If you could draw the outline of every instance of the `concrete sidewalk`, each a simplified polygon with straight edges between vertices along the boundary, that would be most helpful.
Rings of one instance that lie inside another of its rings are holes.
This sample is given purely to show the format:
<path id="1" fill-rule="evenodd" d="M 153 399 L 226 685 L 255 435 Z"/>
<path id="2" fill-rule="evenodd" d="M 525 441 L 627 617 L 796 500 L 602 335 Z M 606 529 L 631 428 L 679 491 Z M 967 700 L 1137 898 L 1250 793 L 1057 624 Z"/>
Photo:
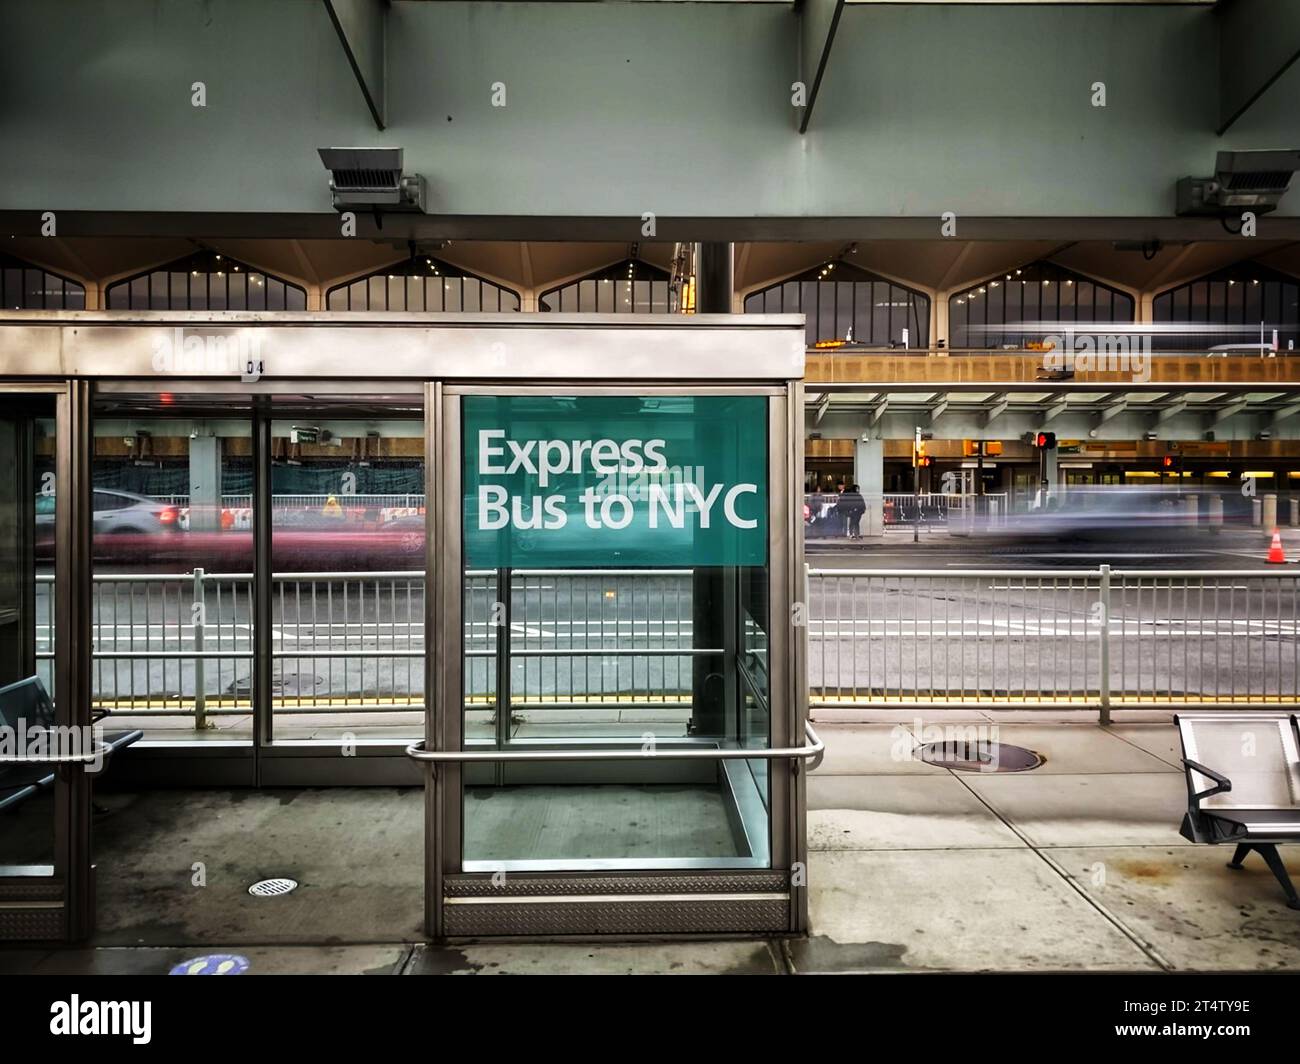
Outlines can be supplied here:
<path id="1" fill-rule="evenodd" d="M 829 753 L 809 782 L 810 899 L 812 932 L 808 940 L 599 944 L 484 943 L 445 948 L 419 943 L 416 935 L 375 915 L 373 942 L 315 939 L 311 925 L 295 928 L 300 941 L 280 944 L 206 937 L 201 941 L 169 940 L 166 926 L 148 940 L 122 935 L 96 949 L 0 951 L 0 972 L 161 973 L 184 959 L 217 951 L 247 956 L 251 973 L 748 973 L 967 971 L 1248 971 L 1300 968 L 1300 913 L 1287 909 L 1275 880 L 1255 855 L 1241 871 L 1228 871 L 1229 847 L 1192 847 L 1176 833 L 1186 802 L 1175 731 L 1168 723 L 1099 725 L 1027 722 L 997 725 L 996 740 L 1034 749 L 1046 757 L 1045 765 L 1028 773 L 971 775 L 910 760 L 915 724 L 821 724 Z M 401 792 L 404 827 L 395 826 L 392 802 L 377 799 L 378 791 L 326 791 L 329 823 L 344 817 L 354 800 L 379 836 L 375 854 L 395 845 L 420 822 L 419 792 Z M 385 907 L 407 908 L 419 894 L 418 857 Z M 1300 878 L 1300 854 L 1293 850 L 1287 865 Z M 290 846 L 281 826 L 274 847 Z M 346 869 L 356 878 L 363 859 Z M 401 928 L 385 941 L 384 927 Z"/>

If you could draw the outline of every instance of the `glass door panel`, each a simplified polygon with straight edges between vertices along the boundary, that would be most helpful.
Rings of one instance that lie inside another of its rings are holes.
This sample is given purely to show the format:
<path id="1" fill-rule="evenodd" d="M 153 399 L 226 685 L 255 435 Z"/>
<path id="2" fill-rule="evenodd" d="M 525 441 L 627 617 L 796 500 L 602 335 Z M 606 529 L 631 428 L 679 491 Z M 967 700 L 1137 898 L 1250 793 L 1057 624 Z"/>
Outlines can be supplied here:
<path id="1" fill-rule="evenodd" d="M 31 416 L 43 406 L 52 414 L 52 400 L 16 403 L 0 397 L 0 470 L 7 471 L 0 478 L 0 756 L 11 757 L 27 752 L 34 732 L 52 721 L 45 719 L 54 692 L 54 526 L 57 488 L 54 472 L 54 417 Z M 0 763 L 0 875 L 53 876 L 55 871 L 55 768 L 49 764 Z"/>
<path id="2" fill-rule="evenodd" d="M 339 396 L 276 397 L 271 432 L 272 552 L 272 700 L 275 741 L 311 740 L 349 743 L 354 739 L 417 739 L 422 734 L 424 718 L 425 472 L 423 404 L 418 397 L 358 399 Z"/>
<path id="3" fill-rule="evenodd" d="M 92 624 L 95 656 L 92 671 L 93 710 L 114 725 L 143 729 L 145 741 L 251 743 L 253 731 L 253 482 L 251 402 L 240 396 L 114 392 L 98 395 L 95 407 Z"/>
<path id="4" fill-rule="evenodd" d="M 89 586 L 89 386 L 79 383 L 36 387 L 30 392 L 0 390 L 0 629 L 0 940 L 65 940 L 85 937 L 93 928 L 89 845 L 90 773 L 103 768 L 107 747 L 101 727 L 91 727 L 86 668 L 77 668 L 76 656 L 88 652 L 88 621 L 83 593 Z"/>
<path id="5" fill-rule="evenodd" d="M 660 755 L 676 750 L 718 751 L 770 746 L 766 661 L 768 543 L 768 399 L 759 395 L 467 395 L 460 400 L 463 676 L 462 748 L 466 750 L 580 750 L 594 755 L 580 761 L 470 763 L 462 769 L 462 870 L 761 868 L 769 865 L 770 839 L 766 770 L 762 760 L 680 759 Z M 600 758 L 602 751 L 633 752 L 634 758 Z"/>

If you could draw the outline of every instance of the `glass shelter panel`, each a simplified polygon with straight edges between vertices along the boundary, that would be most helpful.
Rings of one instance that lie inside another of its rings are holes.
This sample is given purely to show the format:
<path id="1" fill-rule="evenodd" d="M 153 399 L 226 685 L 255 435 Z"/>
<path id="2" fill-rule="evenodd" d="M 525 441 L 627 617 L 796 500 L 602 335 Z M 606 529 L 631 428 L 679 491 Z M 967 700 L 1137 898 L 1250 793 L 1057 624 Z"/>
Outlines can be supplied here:
<path id="1" fill-rule="evenodd" d="M 251 405 L 246 398 L 201 395 L 106 393 L 96 401 L 93 470 L 92 692 L 94 712 L 144 730 L 146 740 L 180 741 L 218 738 L 228 741 L 252 741 L 253 583 Z"/>
<path id="2" fill-rule="evenodd" d="M 762 762 L 656 757 L 665 750 L 762 748 L 771 744 L 765 657 L 769 560 L 768 398 L 761 395 L 465 395 L 461 400 L 463 583 L 464 750 L 556 748 L 594 753 L 583 761 L 475 763 L 463 773 L 462 857 L 464 871 L 768 867 L 771 849 L 767 774 Z M 645 760 L 601 760 L 600 750 L 641 750 Z"/>
<path id="3" fill-rule="evenodd" d="M 271 493 L 272 603 L 272 699 L 275 741 L 312 739 L 348 742 L 351 737 L 418 738 L 422 732 L 424 703 L 424 620 L 425 468 L 422 405 L 417 397 L 367 399 L 364 403 L 339 397 L 277 397 L 272 425 Z"/>

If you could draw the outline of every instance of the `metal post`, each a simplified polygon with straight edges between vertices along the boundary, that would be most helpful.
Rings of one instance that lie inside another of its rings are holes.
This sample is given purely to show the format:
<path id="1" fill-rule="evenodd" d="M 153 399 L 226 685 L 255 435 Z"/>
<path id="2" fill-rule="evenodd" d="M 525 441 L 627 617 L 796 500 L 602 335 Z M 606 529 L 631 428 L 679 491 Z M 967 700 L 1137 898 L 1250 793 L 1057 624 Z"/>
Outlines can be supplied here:
<path id="1" fill-rule="evenodd" d="M 205 614 L 206 606 L 204 584 L 204 568 L 196 567 L 193 572 L 192 606 L 191 615 L 193 628 L 194 668 L 194 713 L 196 730 L 206 730 L 208 726 L 205 714 L 206 705 L 205 684 L 205 660 L 202 655 L 205 648 Z"/>
<path id="2" fill-rule="evenodd" d="M 253 766 L 254 785 L 261 787 L 261 751 L 272 743 L 274 734 L 273 693 L 274 668 L 272 542 L 272 482 L 271 471 L 272 441 L 269 396 L 256 396 L 254 400 L 254 418 L 252 448 L 254 481 L 252 498 L 253 560 L 252 602 L 253 616 L 252 648 L 253 652 L 252 677 L 253 719 L 254 723 Z"/>
<path id="3" fill-rule="evenodd" d="M 914 436 L 914 445 L 912 455 L 912 460 L 914 487 L 914 532 L 913 543 L 919 543 L 919 534 L 921 514 L 920 469 L 920 454 L 922 442 L 921 428 L 916 426 Z"/>
<path id="4" fill-rule="evenodd" d="M 512 621 L 511 568 L 497 569 L 496 578 L 496 599 L 500 606 L 499 621 L 496 632 L 495 681 L 496 696 L 495 731 L 495 741 L 497 749 L 505 749 L 510 744 L 511 712 L 511 645 Z M 494 766 L 497 786 L 504 784 L 504 763 L 495 761 Z"/>
<path id="5" fill-rule="evenodd" d="M 734 661 L 725 656 L 721 662 L 704 655 L 694 655 L 692 659 L 692 705 L 689 729 L 693 735 L 719 736 L 725 734 L 728 709 L 725 697 L 727 672 L 734 667 Z M 692 572 L 692 644 L 696 647 L 723 647 L 726 639 L 725 610 L 729 608 L 722 570 L 716 567 L 695 567 Z M 728 314 L 732 312 L 734 247 L 729 243 L 699 243 L 695 249 L 696 285 L 696 313 Z"/>
<path id="6" fill-rule="evenodd" d="M 695 256 L 696 270 L 696 313 L 732 313 L 732 299 L 734 287 L 733 268 L 734 245 L 730 243 L 697 243 Z"/>
<path id="7" fill-rule="evenodd" d="M 1099 650 L 1099 665 L 1100 723 L 1104 726 L 1111 724 L 1110 707 L 1110 648 L 1109 644 L 1111 600 L 1111 570 L 1109 565 L 1104 564 L 1100 566 L 1100 599 L 1101 609 L 1100 624 L 1101 640 Z"/>

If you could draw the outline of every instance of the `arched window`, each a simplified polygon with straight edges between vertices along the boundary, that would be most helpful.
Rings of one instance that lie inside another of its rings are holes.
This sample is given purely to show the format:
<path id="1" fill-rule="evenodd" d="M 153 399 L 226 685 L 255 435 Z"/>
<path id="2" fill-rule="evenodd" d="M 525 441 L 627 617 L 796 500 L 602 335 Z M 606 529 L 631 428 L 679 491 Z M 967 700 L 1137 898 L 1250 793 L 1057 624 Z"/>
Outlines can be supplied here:
<path id="1" fill-rule="evenodd" d="M 458 267 L 427 256 L 417 256 L 336 285 L 327 291 L 326 306 L 329 310 L 472 312 L 520 311 L 520 294 Z"/>
<path id="2" fill-rule="evenodd" d="M 850 339 L 857 343 L 880 347 L 901 346 L 928 348 L 930 301 L 925 294 L 843 262 L 831 262 L 748 294 L 744 302 L 745 313 L 803 312 L 806 316 L 806 340 L 810 348 L 819 340 Z"/>
<path id="3" fill-rule="evenodd" d="M 111 310 L 301 310 L 306 308 L 306 292 L 302 287 L 210 250 L 201 250 L 190 256 L 110 284 L 107 289 L 106 307 Z"/>
<path id="4" fill-rule="evenodd" d="M 619 313 L 675 313 L 675 308 L 670 297 L 671 276 L 669 272 L 639 259 L 630 258 L 543 292 L 539 300 L 540 311 Z"/>
<path id="5" fill-rule="evenodd" d="M 79 310 L 85 308 L 85 287 L 73 280 L 51 272 L 37 265 L 0 253 L 0 306 L 6 309 L 60 309 Z"/>
<path id="6" fill-rule="evenodd" d="M 1134 321 L 1134 300 L 1130 295 L 1054 264 L 1040 260 L 986 280 L 949 297 L 949 346 L 953 348 L 994 348 L 1042 340 L 1043 329 L 1023 329 L 1026 323 L 1065 323 L 1083 327 L 1096 323 L 1126 323 Z"/>
<path id="7" fill-rule="evenodd" d="M 1234 328 L 1196 333 L 1189 331 L 1155 336 L 1153 347 L 1166 350 L 1200 350 L 1226 345 L 1259 344 L 1262 330 L 1263 343 L 1271 345 L 1273 330 L 1278 330 L 1278 346 L 1283 352 L 1300 340 L 1300 280 L 1251 261 L 1234 265 L 1160 293 L 1153 299 L 1153 321 L 1167 324 L 1207 324 Z"/>

